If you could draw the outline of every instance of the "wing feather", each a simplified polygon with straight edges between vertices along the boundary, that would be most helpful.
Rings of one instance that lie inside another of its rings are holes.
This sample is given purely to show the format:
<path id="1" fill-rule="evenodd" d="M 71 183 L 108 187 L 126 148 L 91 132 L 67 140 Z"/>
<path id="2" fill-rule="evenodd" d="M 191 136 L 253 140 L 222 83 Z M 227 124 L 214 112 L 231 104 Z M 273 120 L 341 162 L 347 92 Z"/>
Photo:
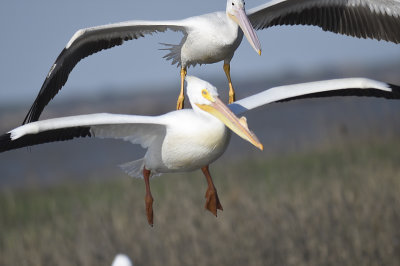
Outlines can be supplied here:
<path id="1" fill-rule="evenodd" d="M 50 142 L 70 140 L 74 138 L 85 137 L 112 138 L 125 140 L 135 144 L 139 144 L 146 148 L 150 146 L 153 141 L 160 138 L 164 138 L 166 130 L 166 125 L 161 116 L 155 117 L 127 115 L 108 114 L 104 113 L 102 114 L 95 114 L 75 116 L 39 121 L 23 125 L 8 132 L 0 137 L 0 152 Z"/>
<path id="2" fill-rule="evenodd" d="M 389 99 L 400 99 L 400 87 L 395 85 L 364 78 L 348 78 L 346 79 L 338 79 L 305 83 L 290 85 L 275 87 L 235 102 L 235 103 L 229 105 L 230 109 L 237 115 L 264 105 L 275 102 L 281 102 L 301 99 L 322 97 L 345 96 L 355 96 L 378 97 Z"/>
<path id="3" fill-rule="evenodd" d="M 262 29 L 279 25 L 312 25 L 320 27 L 325 31 L 330 31 L 336 33 L 362 38 L 368 38 L 380 40 L 384 40 L 396 43 L 400 42 L 400 0 L 275 0 L 249 10 L 248 16 L 253 26 L 257 29 Z"/>
<path id="4" fill-rule="evenodd" d="M 70 73 L 80 60 L 97 52 L 117 46 L 121 45 L 126 41 L 140 38 L 146 35 L 169 30 L 186 32 L 186 28 L 181 21 L 162 21 L 158 22 L 144 21 L 130 21 L 100 26 L 78 30 L 73 36 L 59 55 L 50 70 L 35 100 L 22 123 L 24 124 L 38 120 L 45 106 L 49 103 L 65 84 Z"/>

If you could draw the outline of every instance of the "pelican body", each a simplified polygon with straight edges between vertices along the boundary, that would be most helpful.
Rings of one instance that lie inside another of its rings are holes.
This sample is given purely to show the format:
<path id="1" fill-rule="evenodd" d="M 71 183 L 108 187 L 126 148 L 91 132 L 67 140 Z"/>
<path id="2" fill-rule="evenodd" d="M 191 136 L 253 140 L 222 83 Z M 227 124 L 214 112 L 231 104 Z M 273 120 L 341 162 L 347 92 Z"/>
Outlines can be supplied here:
<path id="1" fill-rule="evenodd" d="M 249 130 L 245 117 L 239 118 L 237 116 L 263 105 L 274 102 L 287 101 L 306 98 L 353 95 L 358 96 L 371 96 L 392 99 L 400 99 L 400 87 L 393 85 L 368 79 L 358 78 L 332 80 L 276 87 L 245 98 L 227 106 L 218 98 L 218 93 L 215 87 L 203 80 L 188 75 L 187 79 L 187 93 L 193 109 L 176 110 L 160 116 L 149 116 L 106 114 L 93 114 L 51 119 L 29 123 L 12 130 L 0 137 L 0 152 L 48 142 L 68 140 L 79 137 L 115 138 L 138 144 L 147 149 L 145 156 L 139 160 L 123 164 L 121 168 L 128 174 L 134 177 L 144 178 L 146 189 L 145 204 L 147 217 L 149 224 L 153 225 L 153 199 L 150 189 L 150 177 L 164 173 L 189 171 L 201 169 L 205 176 L 208 183 L 205 208 L 217 216 L 217 210 L 223 209 L 209 171 L 209 165 L 220 157 L 225 151 L 229 143 L 231 131 L 261 150 L 263 146 L 254 134 Z"/>
<path id="2" fill-rule="evenodd" d="M 217 12 L 190 18 L 183 21 L 187 28 L 187 34 L 179 45 L 168 45 L 172 47 L 166 49 L 171 51 L 164 58 L 172 59 L 173 63 L 185 69 L 191 66 L 195 66 L 198 64 L 212 64 L 223 60 L 229 63 L 233 56 L 235 51 L 241 43 L 243 36 L 243 32 L 234 21 L 233 21 L 223 12 Z M 224 31 L 223 35 L 219 34 Z"/>
<path id="3" fill-rule="evenodd" d="M 229 142 L 230 136 L 230 132 L 220 120 L 213 116 L 203 112 L 197 113 L 192 109 L 187 109 L 180 111 L 174 111 L 153 119 L 163 121 L 164 127 L 160 130 L 165 132 L 158 135 L 152 144 L 148 149 L 143 160 L 123 165 L 123 169 L 131 169 L 128 173 L 132 176 L 141 177 L 144 164 L 147 169 L 151 169 L 152 175 L 156 175 L 160 173 L 183 172 L 199 169 L 212 163 L 224 153 Z M 92 131 L 96 136 L 96 129 Z"/>

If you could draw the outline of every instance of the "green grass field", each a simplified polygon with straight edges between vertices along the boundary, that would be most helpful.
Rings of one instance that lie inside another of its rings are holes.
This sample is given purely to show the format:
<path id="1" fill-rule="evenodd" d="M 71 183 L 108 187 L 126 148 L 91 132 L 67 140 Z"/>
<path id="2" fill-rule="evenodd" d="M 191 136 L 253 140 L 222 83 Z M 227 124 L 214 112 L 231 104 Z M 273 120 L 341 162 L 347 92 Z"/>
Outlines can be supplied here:
<path id="1" fill-rule="evenodd" d="M 350 143 L 294 154 L 276 156 L 268 159 L 259 157 L 224 163 L 228 160 L 217 161 L 211 169 L 224 211 L 216 218 L 204 209 L 205 180 L 199 171 L 191 173 L 165 175 L 151 181 L 154 199 L 155 219 L 154 229 L 147 225 L 144 208 L 144 181 L 126 177 L 99 183 L 64 184 L 56 187 L 4 190 L 0 192 L 0 265 L 110 265 L 115 254 L 122 252 L 128 254 L 136 265 L 330 265 L 400 265 L 400 140 Z"/>

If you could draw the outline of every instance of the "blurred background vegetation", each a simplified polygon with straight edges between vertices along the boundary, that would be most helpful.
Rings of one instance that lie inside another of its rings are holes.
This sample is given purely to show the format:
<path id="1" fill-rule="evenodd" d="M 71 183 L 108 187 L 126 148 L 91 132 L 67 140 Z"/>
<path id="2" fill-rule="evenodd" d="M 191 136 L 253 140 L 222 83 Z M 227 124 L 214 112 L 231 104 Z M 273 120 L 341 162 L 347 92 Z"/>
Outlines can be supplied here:
<path id="1" fill-rule="evenodd" d="M 85 181 L 45 187 L 6 189 L 0 194 L 0 265 L 109 265 L 116 253 L 124 252 L 132 258 L 136 265 L 398 265 L 400 261 L 400 167 L 398 163 L 400 142 L 394 139 L 390 141 L 364 141 L 264 159 L 260 156 L 214 164 L 212 171 L 224 210 L 216 218 L 204 209 L 205 179 L 199 171 L 193 173 L 166 175 L 151 181 L 155 204 L 155 224 L 153 228 L 147 225 L 144 209 L 144 185 L 142 180 L 132 180 L 115 171 L 118 179 L 99 182 Z"/>

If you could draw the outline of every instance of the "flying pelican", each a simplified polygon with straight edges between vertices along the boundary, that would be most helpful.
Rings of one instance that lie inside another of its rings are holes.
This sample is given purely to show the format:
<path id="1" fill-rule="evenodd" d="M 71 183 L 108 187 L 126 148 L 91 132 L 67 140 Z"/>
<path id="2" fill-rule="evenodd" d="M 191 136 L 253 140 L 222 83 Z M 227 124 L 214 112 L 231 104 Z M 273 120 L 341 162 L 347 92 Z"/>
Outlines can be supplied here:
<path id="1" fill-rule="evenodd" d="M 229 104 L 235 100 L 235 96 L 230 74 L 230 63 L 235 51 L 240 44 L 244 33 L 251 46 L 261 55 L 261 47 L 254 29 L 258 30 L 267 28 L 277 25 L 312 25 L 320 27 L 324 30 L 356 37 L 390 41 L 396 43 L 400 43 L 400 0 L 392 0 L 273 0 L 265 4 L 249 10 L 246 17 L 244 0 L 227 0 L 226 11 L 207 14 L 181 20 L 163 21 L 130 21 L 100 26 L 78 30 L 69 41 L 52 66 L 42 86 L 23 123 L 37 121 L 43 110 L 48 103 L 65 84 L 71 71 L 80 60 L 99 51 L 121 45 L 126 41 L 139 38 L 151 34 L 168 30 L 183 32 L 183 38 L 179 44 L 167 44 L 168 53 L 165 57 L 181 68 L 181 85 L 177 105 L 177 110 L 183 107 L 184 96 L 183 92 L 184 80 L 188 67 L 198 64 L 209 64 L 224 61 L 223 67 L 229 83 Z"/>
<path id="2" fill-rule="evenodd" d="M 237 116 L 262 105 L 274 102 L 313 97 L 321 97 L 343 95 L 372 96 L 393 99 L 400 99 L 400 87 L 368 79 L 356 78 L 332 80 L 277 87 L 273 88 L 235 102 L 227 107 L 218 97 L 217 89 L 207 82 L 192 76 L 187 76 L 187 94 L 193 109 L 178 110 L 159 116 L 147 116 L 108 114 L 93 114 L 51 119 L 29 123 L 12 130 L 0 137 L 0 152 L 43 143 L 68 140 L 79 137 L 115 138 L 141 145 L 148 150 L 142 159 L 121 165 L 122 169 L 131 176 L 144 178 L 146 190 L 145 201 L 147 219 L 149 224 L 153 225 L 153 198 L 151 192 L 149 178 L 164 173 L 189 171 L 197 169 L 201 169 L 205 176 L 208 184 L 205 208 L 217 216 L 217 210 L 223 209 L 209 171 L 209 165 L 221 156 L 225 151 L 230 141 L 230 132 L 227 127 L 262 151 L 263 146 L 254 134 L 248 128 L 246 118 Z"/>

